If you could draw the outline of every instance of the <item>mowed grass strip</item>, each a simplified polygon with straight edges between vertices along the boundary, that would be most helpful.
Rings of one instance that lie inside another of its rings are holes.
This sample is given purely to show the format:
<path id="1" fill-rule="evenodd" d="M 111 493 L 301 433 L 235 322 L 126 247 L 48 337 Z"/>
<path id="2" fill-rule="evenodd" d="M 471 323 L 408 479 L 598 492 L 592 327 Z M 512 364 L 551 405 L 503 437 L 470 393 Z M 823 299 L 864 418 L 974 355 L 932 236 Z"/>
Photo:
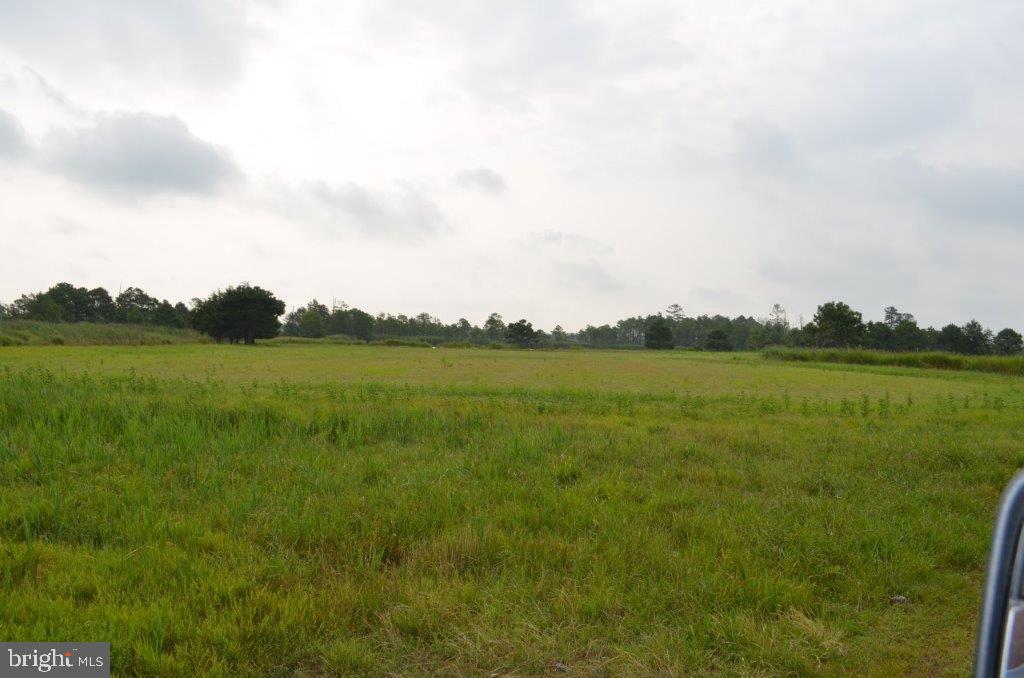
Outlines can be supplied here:
<path id="1" fill-rule="evenodd" d="M 819 373 L 836 382 L 835 396 L 793 397 L 786 392 L 701 394 L 546 388 L 499 384 L 232 382 L 67 372 L 36 367 L 0 371 L 0 635 L 11 640 L 50 638 L 111 641 L 115 672 L 154 674 L 430 674 L 579 672 L 617 675 L 714 672 L 752 674 L 964 672 L 969 667 L 985 555 L 995 503 L 1006 480 L 1024 461 L 1024 399 L 1013 381 L 950 382 L 947 396 L 932 394 L 932 381 L 909 382 L 930 394 L 874 395 L 879 375 Z M 257 355 L 264 361 L 296 358 L 283 347 Z M 778 374 L 811 374 L 806 368 L 775 366 Z M 391 348 L 343 347 L 389 355 Z M 907 605 L 891 605 L 894 594 L 908 597 Z"/>

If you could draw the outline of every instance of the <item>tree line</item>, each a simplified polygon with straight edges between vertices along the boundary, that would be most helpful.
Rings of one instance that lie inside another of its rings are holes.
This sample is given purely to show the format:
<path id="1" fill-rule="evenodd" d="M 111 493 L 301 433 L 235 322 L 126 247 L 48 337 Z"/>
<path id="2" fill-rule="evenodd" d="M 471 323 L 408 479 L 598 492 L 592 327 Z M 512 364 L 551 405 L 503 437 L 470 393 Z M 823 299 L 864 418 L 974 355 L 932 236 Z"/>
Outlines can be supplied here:
<path id="1" fill-rule="evenodd" d="M 269 291 L 244 283 L 186 303 L 158 299 L 133 286 L 113 296 L 101 287 L 90 289 L 61 282 L 42 292 L 23 295 L 9 305 L 0 304 L 0 317 L 59 322 L 128 323 L 197 329 L 219 341 L 254 343 L 256 339 L 284 336 L 316 338 L 338 335 L 366 341 L 397 339 L 430 343 L 509 344 L 525 347 L 682 348 L 722 351 L 759 349 L 768 346 L 786 346 L 831 348 L 854 347 L 893 351 L 942 351 L 972 355 L 1015 355 L 1024 350 L 1021 334 L 1008 327 L 995 334 L 974 319 L 961 326 L 952 323 L 937 329 L 920 327 L 913 315 L 887 306 L 880 321 L 864 322 L 862 314 L 839 300 L 820 305 L 810 323 L 791 325 L 785 310 L 776 303 L 766 317 L 709 315 L 688 316 L 677 303 L 662 312 L 625 318 L 613 324 L 590 325 L 571 333 L 558 324 L 550 332 L 535 327 L 526 318 L 507 323 L 499 313 L 491 313 L 479 326 L 464 318 L 449 324 L 427 312 L 414 315 L 380 313 L 375 315 L 341 302 L 328 307 L 315 299 L 285 315 L 285 305 Z"/>
<path id="2" fill-rule="evenodd" d="M 950 323 L 938 329 L 920 327 L 913 315 L 890 306 L 884 309 L 882 321 L 864 322 L 861 313 L 842 302 L 835 301 L 820 305 L 812 321 L 794 332 L 794 345 L 829 348 L 842 347 L 858 347 L 899 352 L 920 351 L 941 351 L 971 355 L 1019 355 L 1024 348 L 1021 334 L 1012 328 L 1005 328 L 994 334 L 975 319 L 960 326 Z"/>
<path id="3" fill-rule="evenodd" d="M 278 318 L 285 312 L 285 305 L 270 292 L 258 287 L 244 284 L 217 291 L 205 299 L 195 298 L 188 307 L 182 301 L 172 305 L 167 299 L 160 300 L 135 287 L 126 288 L 114 297 L 103 287 L 89 289 L 61 281 L 44 292 L 24 294 L 9 305 L 0 304 L 0 320 L 9 318 L 59 323 L 63 322 L 122 323 L 195 329 L 220 341 L 254 343 L 256 339 L 276 337 L 282 328 Z"/>
<path id="4" fill-rule="evenodd" d="M 1024 352 L 1024 340 L 1019 332 L 1011 328 L 1005 328 L 995 334 L 974 319 L 961 326 L 950 323 L 938 329 L 920 327 L 913 315 L 891 306 L 883 309 L 883 320 L 864 322 L 862 314 L 843 302 L 831 301 L 819 306 L 811 322 L 796 326 L 791 325 L 783 308 L 776 303 L 766 318 L 754 320 L 741 316 L 731 321 L 723 316 L 687 318 L 676 305 L 670 306 L 666 313 L 650 318 L 644 344 L 650 348 L 661 348 L 702 346 L 709 350 L 758 349 L 768 346 L 785 346 L 819 348 L 863 348 L 894 352 L 937 351 L 970 355 L 1017 355 Z"/>
<path id="5" fill-rule="evenodd" d="M 150 296 L 139 288 L 129 287 L 114 297 L 103 287 L 89 289 L 61 281 L 44 292 L 25 294 L 7 306 L 0 304 L 0 318 L 6 317 L 53 322 L 125 323 L 155 325 L 183 328 L 188 326 L 189 308 L 182 303 L 173 304 Z"/>

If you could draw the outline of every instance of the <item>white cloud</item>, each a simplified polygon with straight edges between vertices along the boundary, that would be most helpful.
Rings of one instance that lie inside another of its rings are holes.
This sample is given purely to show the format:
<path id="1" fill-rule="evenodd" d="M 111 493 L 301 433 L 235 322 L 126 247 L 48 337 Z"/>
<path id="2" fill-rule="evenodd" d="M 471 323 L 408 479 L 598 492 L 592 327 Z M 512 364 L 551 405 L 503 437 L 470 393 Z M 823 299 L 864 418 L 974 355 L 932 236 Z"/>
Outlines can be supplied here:
<path id="1" fill-rule="evenodd" d="M 242 74 L 245 50 L 252 36 L 244 4 L 219 0 L 182 0 L 174 2 L 155 0 L 104 0 L 96 2 L 58 2 L 54 0 L 7 0 L 0 4 L 0 41 L 4 47 L 43 69 L 94 82 L 110 79 L 130 79 L 139 86 L 150 87 L 172 80 L 206 88 L 219 87 L 232 83 Z"/>
<path id="2" fill-rule="evenodd" d="M 496 194 L 504 192 L 507 188 L 507 184 L 503 177 L 493 170 L 482 167 L 477 169 L 465 170 L 459 172 L 456 178 L 457 182 L 464 188 Z"/>
<path id="3" fill-rule="evenodd" d="M 688 58 L 688 52 L 664 26 L 665 12 L 652 5 L 635 12 L 600 3 L 584 3 L 567 0 L 528 0 L 523 2 L 479 4 L 455 1 L 423 3 L 400 0 L 371 3 L 366 13 L 366 26 L 377 35 L 398 45 L 412 40 L 436 49 L 441 45 L 453 45 L 473 58 L 463 59 L 452 69 L 456 84 L 465 92 L 484 103 L 523 108 L 534 95 L 557 94 L 644 73 Z"/>
<path id="4" fill-rule="evenodd" d="M 904 156 L 882 164 L 878 169 L 880 180 L 886 193 L 894 199 L 907 201 L 918 205 L 928 212 L 930 218 L 936 218 L 948 223 L 958 221 L 969 226 L 1000 225 L 1024 231 L 1024 172 L 992 167 L 932 167 L 911 156 Z"/>
<path id="5" fill-rule="evenodd" d="M 183 121 L 173 116 L 160 116 L 137 111 L 98 115 L 93 126 L 56 130 L 44 141 L 41 161 L 45 167 L 84 186 L 130 199 L 164 193 L 184 193 L 205 194 L 212 193 L 226 183 L 238 177 L 239 171 L 228 153 L 215 145 L 193 135 Z"/>
<path id="6" fill-rule="evenodd" d="M 27 139 L 23 128 L 19 120 L 9 112 L 0 109 L 0 158 L 10 158 L 18 156 L 24 152 L 28 145 Z"/>
<path id="7" fill-rule="evenodd" d="M 409 184 L 402 184 L 394 191 L 372 190 L 353 183 L 331 186 L 321 180 L 304 185 L 304 191 L 311 200 L 310 207 L 318 214 L 327 230 L 333 234 L 355 231 L 374 236 L 408 236 L 432 234 L 444 227 L 445 221 L 440 209 L 435 203 Z"/>
<path id="8" fill-rule="evenodd" d="M 587 259 L 578 261 L 558 261 L 552 267 L 554 279 L 561 284 L 565 284 L 575 287 L 581 287 L 587 291 L 595 293 L 602 293 L 617 292 L 625 288 L 622 281 L 617 278 L 604 266 L 594 259 Z"/>

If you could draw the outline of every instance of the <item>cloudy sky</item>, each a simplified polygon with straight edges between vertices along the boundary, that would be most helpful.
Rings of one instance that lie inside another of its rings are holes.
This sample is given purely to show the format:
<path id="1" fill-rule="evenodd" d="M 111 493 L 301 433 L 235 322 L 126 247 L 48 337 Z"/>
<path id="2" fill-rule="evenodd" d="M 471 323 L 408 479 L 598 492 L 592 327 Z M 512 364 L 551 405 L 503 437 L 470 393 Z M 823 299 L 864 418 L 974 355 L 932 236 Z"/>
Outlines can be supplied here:
<path id="1" fill-rule="evenodd" d="M 363 2 L 86 1 L 3 0 L 0 11 L 0 301 L 65 280 L 88 286 L 140 286 L 155 296 L 186 300 L 243 279 L 271 288 L 292 307 L 313 298 L 344 301 L 367 310 L 431 314 L 481 323 L 489 311 L 573 329 L 681 304 L 686 312 L 765 315 L 775 301 L 808 319 L 819 302 L 842 298 L 874 319 L 891 303 L 930 324 L 978 318 L 989 326 L 1024 328 L 1024 5 L 1019 1 L 749 2 L 745 1 L 509 2 L 378 0 Z"/>

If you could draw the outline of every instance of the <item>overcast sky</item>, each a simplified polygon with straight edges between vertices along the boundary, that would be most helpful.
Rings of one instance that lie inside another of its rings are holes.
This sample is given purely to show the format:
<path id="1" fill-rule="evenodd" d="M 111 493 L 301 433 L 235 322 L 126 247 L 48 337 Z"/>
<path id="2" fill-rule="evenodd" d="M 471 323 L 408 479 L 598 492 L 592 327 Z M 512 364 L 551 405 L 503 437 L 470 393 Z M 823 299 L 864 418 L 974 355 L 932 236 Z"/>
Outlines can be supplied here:
<path id="1" fill-rule="evenodd" d="M 295 2 L 3 0 L 0 8 L 0 301 L 65 280 L 87 286 L 140 286 L 154 296 L 182 301 L 243 280 L 268 287 L 292 305 L 337 299 L 373 312 L 429 313 L 479 323 L 491 312 L 571 329 L 657 311 L 676 301 L 688 312 L 765 316 L 775 301 L 808 320 L 819 302 L 841 298 L 874 319 L 890 303 L 930 324 L 968 321 L 1024 329 L 1024 2 L 1010 1 L 604 2 L 422 2 L 411 0 Z"/>

